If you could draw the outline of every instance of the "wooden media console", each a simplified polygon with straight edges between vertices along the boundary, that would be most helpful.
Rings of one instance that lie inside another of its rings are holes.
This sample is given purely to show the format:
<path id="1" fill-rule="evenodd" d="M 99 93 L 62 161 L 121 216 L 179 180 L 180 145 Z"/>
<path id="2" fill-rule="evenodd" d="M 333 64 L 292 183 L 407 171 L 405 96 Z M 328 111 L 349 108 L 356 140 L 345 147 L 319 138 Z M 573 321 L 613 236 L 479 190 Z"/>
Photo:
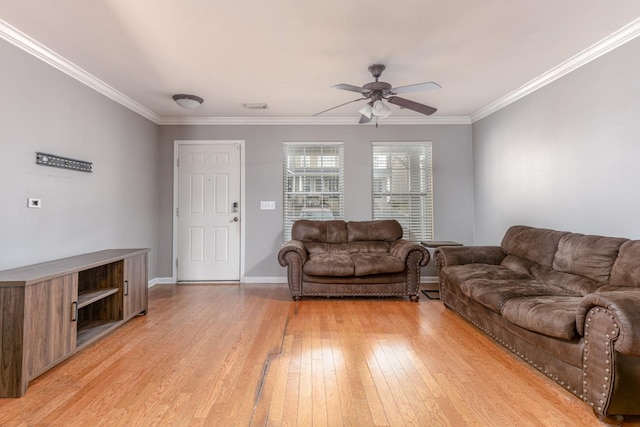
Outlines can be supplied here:
<path id="1" fill-rule="evenodd" d="M 28 382 L 137 315 L 146 314 L 148 301 L 147 256 L 150 249 L 110 249 L 3 271 L 0 272 L 0 397 L 19 397 L 26 393 Z"/>

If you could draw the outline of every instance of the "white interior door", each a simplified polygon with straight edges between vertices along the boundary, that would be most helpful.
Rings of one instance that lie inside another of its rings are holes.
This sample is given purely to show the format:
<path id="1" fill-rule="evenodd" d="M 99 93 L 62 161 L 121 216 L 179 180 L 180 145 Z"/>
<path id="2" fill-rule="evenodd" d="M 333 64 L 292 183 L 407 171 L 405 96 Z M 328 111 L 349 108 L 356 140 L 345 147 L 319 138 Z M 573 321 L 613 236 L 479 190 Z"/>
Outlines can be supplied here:
<path id="1" fill-rule="evenodd" d="M 240 279 L 240 240 L 241 236 L 240 217 L 240 193 L 241 189 L 240 144 L 231 143 L 227 144 L 182 144 L 178 146 L 178 211 L 177 280 L 182 281 L 236 281 Z"/>

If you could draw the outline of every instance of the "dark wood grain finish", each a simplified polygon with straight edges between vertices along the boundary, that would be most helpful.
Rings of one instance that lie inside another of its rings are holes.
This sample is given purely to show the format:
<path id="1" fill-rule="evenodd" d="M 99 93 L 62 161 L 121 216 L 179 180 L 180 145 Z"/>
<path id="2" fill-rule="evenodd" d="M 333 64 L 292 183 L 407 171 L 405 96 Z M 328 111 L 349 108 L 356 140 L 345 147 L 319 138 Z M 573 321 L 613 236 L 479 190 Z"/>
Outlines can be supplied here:
<path id="1" fill-rule="evenodd" d="M 77 297 L 77 274 L 69 274 L 56 278 L 38 283 L 26 289 L 25 310 L 25 340 L 27 351 L 28 378 L 32 379 L 70 355 L 75 350 L 76 340 L 76 322 L 72 321 L 73 314 L 72 303 Z"/>
<path id="2" fill-rule="evenodd" d="M 80 255 L 47 262 L 20 267 L 8 270 L 0 271 L 0 287 L 20 285 L 25 286 L 75 272 L 92 268 L 113 262 L 119 261 L 137 254 L 145 254 L 149 252 L 149 249 L 108 249 L 104 250 Z"/>
<path id="3" fill-rule="evenodd" d="M 146 254 L 140 254 L 129 257 L 124 261 L 124 273 L 125 277 L 123 302 L 124 308 L 124 320 L 128 319 L 138 314 L 147 312 L 148 303 L 147 268 L 147 258 Z"/>
<path id="4" fill-rule="evenodd" d="M 27 384 L 26 363 L 23 363 L 24 344 L 24 323 L 15 319 L 25 319 L 24 306 L 24 287 L 6 287 L 0 288 L 0 332 L 2 336 L 0 342 L 0 396 L 11 397 L 17 397 L 22 395 L 26 392 Z"/>
<path id="5" fill-rule="evenodd" d="M 147 290 L 147 249 L 113 249 L 2 271 L 0 271 L 0 391 L 0 397 L 19 397 L 26 393 L 28 382 L 75 353 L 81 348 L 98 339 L 124 323 L 124 295 L 126 290 L 136 298 L 128 302 L 128 317 L 146 310 Z M 124 270 L 125 262 L 131 256 L 135 261 L 128 263 L 128 281 L 125 287 Z"/>

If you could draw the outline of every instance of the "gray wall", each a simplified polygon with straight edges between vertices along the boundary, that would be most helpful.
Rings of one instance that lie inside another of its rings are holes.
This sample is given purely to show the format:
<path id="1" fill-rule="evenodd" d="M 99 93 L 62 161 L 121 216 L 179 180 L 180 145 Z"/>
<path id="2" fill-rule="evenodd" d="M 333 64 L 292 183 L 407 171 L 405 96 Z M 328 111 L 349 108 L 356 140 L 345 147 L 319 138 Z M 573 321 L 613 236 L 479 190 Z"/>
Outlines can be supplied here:
<path id="1" fill-rule="evenodd" d="M 473 199 L 471 135 L 471 125 L 382 126 L 378 128 L 370 125 L 362 126 L 162 126 L 160 130 L 160 184 L 159 261 L 159 276 L 171 277 L 173 234 L 173 154 L 175 140 L 245 140 L 246 160 L 245 229 L 246 233 L 245 264 L 245 276 L 259 278 L 285 277 L 285 270 L 277 264 L 276 254 L 282 242 L 282 142 L 287 141 L 343 141 L 345 148 L 345 220 L 367 220 L 371 218 L 371 141 L 433 141 L 435 239 L 455 240 L 468 244 L 472 242 L 473 230 Z M 275 200 L 277 209 L 273 211 L 260 211 L 259 200 Z M 436 276 L 435 270 L 427 269 L 422 273 L 427 276 Z"/>
<path id="2" fill-rule="evenodd" d="M 473 125 L 475 220 L 475 244 L 498 244 L 508 226 L 514 224 L 524 224 L 591 234 L 640 238 L 640 198 L 637 193 L 640 177 L 640 39 L 636 39 Z"/>
<path id="3" fill-rule="evenodd" d="M 107 248 L 150 247 L 152 251 L 149 260 L 149 278 L 157 276 L 158 185 L 158 155 L 157 144 L 159 127 L 10 44 L 0 40 L 0 92 L 4 101 L 0 104 L 0 150 L 2 162 L 0 175 L 0 270 Z M 39 151 L 93 162 L 94 173 L 86 173 L 35 165 L 35 154 Z M 27 209 L 28 197 L 42 198 L 42 209 Z"/>

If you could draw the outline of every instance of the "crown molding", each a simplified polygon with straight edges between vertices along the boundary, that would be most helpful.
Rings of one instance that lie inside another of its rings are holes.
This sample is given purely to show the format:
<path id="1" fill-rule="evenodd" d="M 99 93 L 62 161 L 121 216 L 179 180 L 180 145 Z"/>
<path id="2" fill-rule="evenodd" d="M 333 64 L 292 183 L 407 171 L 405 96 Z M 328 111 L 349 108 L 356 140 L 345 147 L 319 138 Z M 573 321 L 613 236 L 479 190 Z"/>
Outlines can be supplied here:
<path id="1" fill-rule="evenodd" d="M 514 91 L 473 113 L 470 117 L 471 123 L 474 123 L 530 94 L 605 54 L 618 47 L 632 40 L 640 35 L 640 18 L 639 18 L 605 38 L 575 55 L 562 63 L 520 87 Z"/>
<path id="2" fill-rule="evenodd" d="M 155 113 L 94 76 L 61 56 L 4 21 L 0 19 L 0 37 L 10 43 L 66 74 L 89 87 L 151 121 L 158 124 L 161 118 Z"/>
<path id="3" fill-rule="evenodd" d="M 12 44 L 134 112 L 159 125 L 354 125 L 359 124 L 359 118 L 315 117 L 291 117 L 287 118 L 267 117 L 162 117 L 61 56 L 4 21 L 0 19 L 0 38 Z M 582 51 L 555 67 L 503 97 L 482 108 L 469 116 L 391 117 L 381 120 L 379 124 L 388 125 L 460 124 L 472 124 L 509 105 L 635 38 L 640 35 L 640 17 L 604 39 Z"/>
<path id="4" fill-rule="evenodd" d="M 6 22 L 0 19 L 0 38 L 21 49 L 125 107 L 159 125 L 355 125 L 359 124 L 359 118 L 313 117 L 269 117 L 265 118 L 261 117 L 162 117 L 122 93 L 35 40 Z M 441 117 L 390 117 L 380 121 L 380 124 L 389 125 L 451 124 L 471 124 L 469 117 L 457 116 Z"/>
<path id="5" fill-rule="evenodd" d="M 240 126 L 255 125 L 360 125 L 358 117 L 266 117 L 262 118 L 258 117 L 166 117 L 160 119 L 159 125 L 236 125 Z M 435 117 L 390 117 L 380 120 L 379 124 L 384 126 L 393 125 L 414 125 L 437 124 L 471 124 L 470 118 L 465 116 L 449 116 Z M 373 121 L 365 125 L 375 125 Z"/>

